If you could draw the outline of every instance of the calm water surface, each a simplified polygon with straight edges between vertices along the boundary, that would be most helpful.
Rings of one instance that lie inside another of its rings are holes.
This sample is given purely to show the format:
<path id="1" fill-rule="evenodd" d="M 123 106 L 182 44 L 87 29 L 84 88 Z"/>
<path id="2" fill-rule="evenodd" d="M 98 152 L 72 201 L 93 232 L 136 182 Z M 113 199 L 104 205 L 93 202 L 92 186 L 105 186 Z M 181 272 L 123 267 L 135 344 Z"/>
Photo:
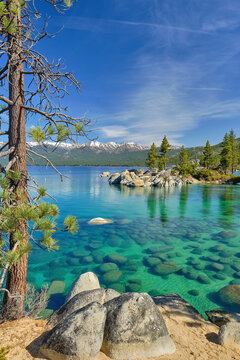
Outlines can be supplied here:
<path id="1" fill-rule="evenodd" d="M 111 173 L 124 170 L 121 168 L 93 167 L 60 167 L 61 172 L 71 177 L 61 182 L 57 174 L 52 169 L 41 167 L 30 167 L 30 172 L 41 185 L 45 186 L 50 194 L 56 198 L 61 212 L 59 223 L 69 214 L 75 215 L 79 221 L 80 229 L 77 235 L 62 233 L 55 233 L 61 249 L 57 252 L 33 251 L 30 256 L 28 280 L 38 288 L 45 283 L 50 284 L 57 280 L 58 289 L 53 289 L 48 308 L 55 309 L 62 304 L 72 282 L 83 272 L 92 271 L 98 275 L 102 285 L 121 291 L 131 291 L 148 292 L 153 296 L 158 294 L 177 293 L 194 306 L 201 313 L 220 306 L 231 310 L 231 305 L 221 304 L 216 294 L 223 286 L 231 284 L 240 284 L 240 186 L 191 185 L 180 188 L 161 189 L 149 188 L 130 189 L 126 187 L 110 186 L 106 178 L 100 178 L 98 174 L 109 169 Z M 95 217 L 106 217 L 114 220 L 113 224 L 99 226 L 89 225 L 88 221 Z M 122 255 L 116 260 L 112 261 L 110 254 Z M 106 262 L 115 262 L 117 265 L 101 266 Z"/>

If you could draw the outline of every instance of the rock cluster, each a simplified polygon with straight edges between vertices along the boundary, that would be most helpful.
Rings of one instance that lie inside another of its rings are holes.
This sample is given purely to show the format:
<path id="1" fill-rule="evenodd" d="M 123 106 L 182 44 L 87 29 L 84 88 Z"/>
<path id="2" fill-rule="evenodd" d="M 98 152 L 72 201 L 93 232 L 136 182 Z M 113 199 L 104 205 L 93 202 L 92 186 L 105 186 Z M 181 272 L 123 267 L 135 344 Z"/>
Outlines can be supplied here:
<path id="1" fill-rule="evenodd" d="M 147 294 L 129 293 L 121 294 L 111 289 L 106 290 L 100 287 L 95 275 L 92 273 L 87 273 L 82 275 L 73 285 L 67 302 L 50 317 L 48 324 L 50 326 L 55 326 L 43 337 L 40 352 L 50 360 L 62 359 L 69 360 L 95 360 L 100 350 L 113 359 L 120 360 L 127 360 L 141 358 L 145 358 L 167 354 L 172 354 L 175 350 L 175 345 L 170 337 L 161 313 L 150 296 Z M 89 290 L 86 289 L 90 286 Z"/>
<path id="2" fill-rule="evenodd" d="M 155 170 L 150 170 L 146 171 L 143 169 L 139 169 L 137 170 L 133 169 L 131 170 L 125 170 L 120 173 L 116 173 L 112 174 L 109 178 L 109 184 L 112 185 L 112 184 L 125 185 L 131 187 L 151 187 L 149 186 L 166 187 L 181 186 L 187 183 L 186 179 L 179 175 L 173 173 L 171 169 L 159 171 Z"/>

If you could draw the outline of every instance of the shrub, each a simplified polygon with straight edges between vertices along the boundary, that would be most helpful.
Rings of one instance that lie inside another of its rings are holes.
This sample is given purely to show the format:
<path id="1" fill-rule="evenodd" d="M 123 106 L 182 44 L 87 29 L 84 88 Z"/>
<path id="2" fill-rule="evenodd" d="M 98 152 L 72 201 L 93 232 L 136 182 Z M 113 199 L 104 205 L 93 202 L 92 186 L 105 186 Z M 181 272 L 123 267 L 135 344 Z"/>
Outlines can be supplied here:
<path id="1" fill-rule="evenodd" d="M 7 360 L 7 354 L 9 353 L 10 349 L 10 347 L 8 346 L 4 347 L 1 347 L 0 350 L 0 360 Z"/>

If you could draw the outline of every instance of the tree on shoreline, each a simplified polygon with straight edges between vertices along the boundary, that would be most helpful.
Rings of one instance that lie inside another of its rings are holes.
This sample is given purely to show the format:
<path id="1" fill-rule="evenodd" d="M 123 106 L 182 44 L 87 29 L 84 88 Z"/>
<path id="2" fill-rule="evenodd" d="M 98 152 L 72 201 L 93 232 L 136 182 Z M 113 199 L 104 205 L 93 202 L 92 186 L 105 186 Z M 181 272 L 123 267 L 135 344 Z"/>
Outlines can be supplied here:
<path id="1" fill-rule="evenodd" d="M 155 168 L 159 167 L 158 166 L 158 160 L 157 149 L 155 143 L 152 143 L 151 147 L 147 155 L 146 164 L 146 166 L 150 168 L 150 169 Z"/>
<path id="2" fill-rule="evenodd" d="M 201 162 L 203 166 L 207 168 L 208 169 L 210 168 L 213 162 L 213 157 L 211 145 L 210 144 L 208 139 L 205 146 L 205 147 L 203 151 L 203 158 Z"/>
<path id="3" fill-rule="evenodd" d="M 188 155 L 186 150 L 184 146 L 183 145 L 179 154 L 179 163 L 177 168 L 178 168 L 180 174 L 182 175 L 186 175 L 188 170 L 189 163 L 188 162 Z"/>
<path id="4" fill-rule="evenodd" d="M 61 105 L 61 99 L 68 93 L 67 86 L 74 85 L 77 90 L 81 90 L 81 85 L 71 73 L 62 72 L 60 63 L 54 64 L 50 63 L 45 56 L 41 54 L 34 48 L 42 38 L 49 36 L 44 24 L 42 31 L 38 31 L 34 21 L 41 16 L 35 7 L 34 1 L 8 0 L 0 2 L 0 58 L 2 65 L 0 69 L 0 80 L 2 91 L 0 95 L 1 108 L 0 115 L 5 115 L 1 122 L 6 130 L 1 132 L 7 140 L 0 150 L 0 157 L 9 156 L 9 161 L 6 167 L 0 166 L 0 170 L 3 174 L 0 180 L 1 193 L 0 226 L 1 237 L 0 241 L 0 262 L 1 266 L 0 291 L 5 291 L 2 308 L 2 315 L 4 319 L 14 319 L 23 313 L 26 288 L 26 281 L 28 261 L 28 254 L 31 248 L 29 241 L 30 240 L 41 248 L 51 250 L 56 249 L 56 243 L 52 236 L 57 229 L 55 221 L 58 214 L 57 206 L 41 201 L 47 194 L 45 188 L 29 184 L 30 178 L 26 166 L 26 157 L 33 155 L 42 157 L 57 171 L 53 164 L 44 155 L 39 155 L 26 144 L 26 132 L 25 123 L 27 118 L 37 122 L 37 126 L 32 126 L 29 131 L 29 136 L 35 141 L 51 140 L 57 143 L 61 141 L 72 140 L 78 135 L 86 136 L 85 126 L 89 125 L 89 120 L 84 118 L 74 118 L 69 115 L 66 108 Z M 44 0 L 61 12 L 68 8 L 71 4 L 71 0 Z M 76 219 L 70 216 L 65 219 L 63 230 L 75 232 L 77 228 Z M 27 88 L 24 84 L 24 76 L 29 77 Z M 33 195 L 29 190 L 30 186 L 37 193 Z M 6 289 L 3 288 L 7 274 Z"/>
<path id="5" fill-rule="evenodd" d="M 159 170 L 161 170 L 166 169 L 166 165 L 167 161 L 166 155 L 171 149 L 171 147 L 166 137 L 166 135 L 164 135 L 160 148 L 159 165 Z"/>
<path id="6" fill-rule="evenodd" d="M 238 164 L 240 159 L 238 143 L 237 144 L 236 136 L 232 128 L 230 132 L 225 134 L 222 144 L 221 159 L 221 166 L 225 173 L 228 173 L 228 171 L 231 171 L 233 175 L 235 169 Z"/>

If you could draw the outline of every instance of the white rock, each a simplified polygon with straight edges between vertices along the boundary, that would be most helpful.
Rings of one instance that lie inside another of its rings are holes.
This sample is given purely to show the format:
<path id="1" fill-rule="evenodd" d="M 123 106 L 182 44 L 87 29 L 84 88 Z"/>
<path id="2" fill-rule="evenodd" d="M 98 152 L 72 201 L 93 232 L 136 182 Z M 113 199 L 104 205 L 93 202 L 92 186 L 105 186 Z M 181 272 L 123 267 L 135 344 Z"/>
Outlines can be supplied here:
<path id="1" fill-rule="evenodd" d="M 99 217 L 98 218 L 94 218 L 89 221 L 88 223 L 91 224 L 100 225 L 113 223 L 114 222 L 113 220 Z"/>
<path id="2" fill-rule="evenodd" d="M 91 272 L 87 272 L 79 276 L 72 285 L 67 298 L 66 301 L 67 302 L 76 295 L 81 292 L 100 288 L 100 286 L 98 278 L 95 274 Z"/>

